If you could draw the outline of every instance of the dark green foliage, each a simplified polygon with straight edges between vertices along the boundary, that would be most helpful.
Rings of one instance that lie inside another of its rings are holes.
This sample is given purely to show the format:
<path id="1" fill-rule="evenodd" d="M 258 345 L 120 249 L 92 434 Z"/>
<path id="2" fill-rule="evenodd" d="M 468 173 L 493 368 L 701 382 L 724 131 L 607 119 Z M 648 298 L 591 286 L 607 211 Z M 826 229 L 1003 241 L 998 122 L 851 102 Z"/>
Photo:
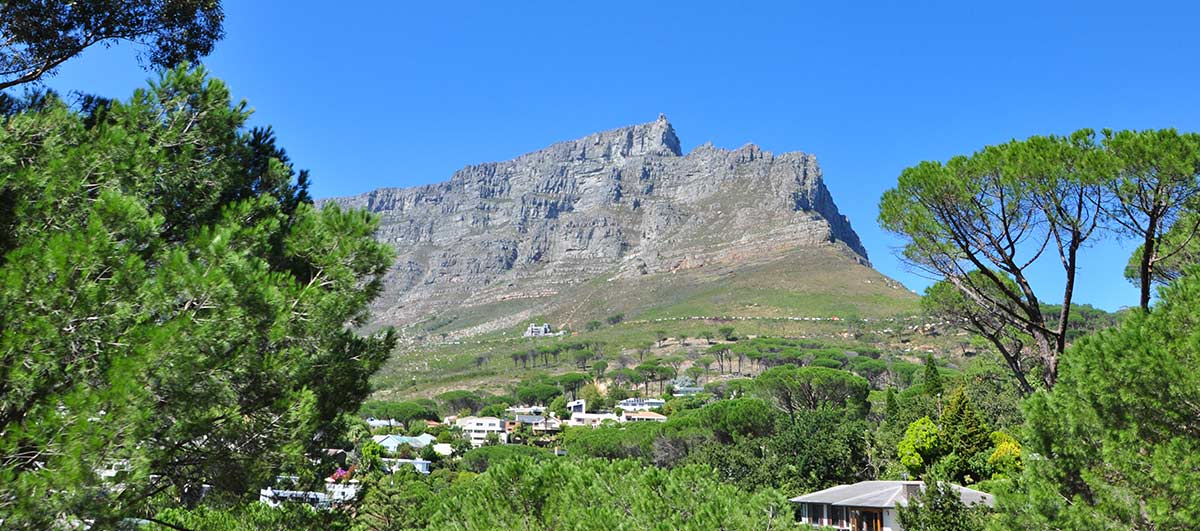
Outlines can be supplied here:
<path id="1" fill-rule="evenodd" d="M 430 420 L 441 420 L 438 412 L 427 404 L 418 403 L 414 401 L 397 402 L 387 401 L 368 401 L 363 404 L 359 412 L 362 416 L 396 420 L 407 426 L 411 421 Z"/>
<path id="2" fill-rule="evenodd" d="M 500 417 L 504 417 L 509 404 L 505 403 L 500 403 L 496 404 L 490 404 L 483 407 L 478 411 L 478 415 L 483 416 Z"/>
<path id="3" fill-rule="evenodd" d="M 721 482 L 739 487 L 748 491 L 754 491 L 767 486 L 773 486 L 781 483 L 781 473 L 777 466 L 778 460 L 771 458 L 761 441 L 752 439 L 742 439 L 731 443 L 710 442 L 698 446 L 690 451 L 685 462 L 691 464 L 699 464 L 711 468 Z"/>
<path id="4" fill-rule="evenodd" d="M 1060 380 L 1051 392 L 1035 394 L 1026 404 L 1026 450 L 1030 455 L 1014 492 L 1000 498 L 1008 529 L 1193 529 L 1200 511 L 1200 429 L 1195 406 L 1200 400 L 1200 277 L 1186 276 L 1161 292 L 1161 302 L 1149 312 L 1133 312 L 1118 327 L 1081 340 L 1064 357 Z"/>
<path id="5" fill-rule="evenodd" d="M 718 440 L 722 442 L 728 442 L 740 437 L 762 437 L 770 435 L 774 431 L 777 414 L 777 410 L 764 401 L 750 398 L 722 400 L 704 406 L 700 411 L 705 426 L 712 429 Z"/>
<path id="6" fill-rule="evenodd" d="M 941 375 L 932 356 L 927 354 L 925 362 L 924 376 L 922 383 L 924 391 L 929 395 L 935 397 L 940 397 L 943 391 L 943 387 Z"/>
<path id="7" fill-rule="evenodd" d="M 805 492 L 824 488 L 842 483 L 851 483 L 864 479 L 863 475 L 867 469 L 865 435 L 868 430 L 868 424 L 859 418 L 859 411 L 824 406 L 801 414 L 793 421 L 782 420 L 776 435 L 768 440 L 767 448 L 775 460 L 773 467 L 778 473 L 775 486 L 786 492 Z"/>
<path id="8" fill-rule="evenodd" d="M 822 367 L 804 367 L 782 366 L 767 370 L 755 380 L 760 393 L 795 420 L 799 411 L 819 409 L 823 407 L 844 407 L 853 414 L 859 416 L 865 415 L 868 409 L 867 397 L 869 393 L 869 384 L 865 379 L 845 371 Z"/>
<path id="9" fill-rule="evenodd" d="M 395 531 L 426 528 L 430 517 L 437 508 L 437 493 L 426 479 L 407 474 L 389 474 L 365 485 L 366 489 L 354 520 L 356 524 L 372 531 Z"/>
<path id="10" fill-rule="evenodd" d="M 461 411 L 477 412 L 483 405 L 482 398 L 477 394 L 469 391 L 459 390 L 445 392 L 437 396 L 437 400 L 443 404 L 445 410 L 450 414 L 455 414 Z"/>
<path id="11" fill-rule="evenodd" d="M 914 383 L 917 374 L 923 370 L 923 366 L 905 361 L 896 359 L 898 360 L 892 360 L 889 364 L 889 372 L 892 383 L 902 388 L 906 388 Z"/>
<path id="12" fill-rule="evenodd" d="M 351 529 L 351 517 L 343 511 L 329 511 L 317 510 L 303 504 L 289 504 L 276 508 L 256 503 L 247 503 L 228 509 L 222 509 L 203 506 L 192 509 L 167 509 L 156 515 L 155 520 L 163 524 L 154 523 L 138 528 L 147 531 L 172 531 L 180 529 L 203 531 L 287 531 L 308 529 L 330 531 L 347 531 Z"/>
<path id="13" fill-rule="evenodd" d="M 564 374 L 558 377 L 557 381 L 560 387 L 567 393 L 574 397 L 581 387 L 591 379 L 587 374 L 574 372 Z"/>
<path id="14" fill-rule="evenodd" d="M 815 358 L 811 363 L 812 366 L 818 367 L 822 367 L 834 369 L 840 369 L 843 367 L 843 363 L 834 359 L 824 358 Z"/>
<path id="15" fill-rule="evenodd" d="M 615 325 L 621 323 L 624 319 L 624 313 L 618 313 L 613 315 L 608 316 L 605 320 L 609 325 Z"/>
<path id="16" fill-rule="evenodd" d="M 610 459 L 639 459 L 650 461 L 655 441 L 667 428 L 661 423 L 632 423 L 621 427 L 616 426 L 591 428 L 583 427 L 566 429 L 561 436 L 561 443 L 571 456 L 589 456 Z"/>
<path id="17" fill-rule="evenodd" d="M 963 390 L 959 388 L 952 393 L 942 413 L 940 420 L 949 450 L 964 456 L 970 456 L 982 451 L 988 450 L 991 446 L 990 439 L 991 430 L 980 416 Z"/>
<path id="18" fill-rule="evenodd" d="M 849 367 L 851 371 L 866 379 L 874 385 L 878 385 L 888 370 L 888 365 L 885 361 L 860 355 L 850 360 Z"/>
<path id="19" fill-rule="evenodd" d="M 163 507 L 195 502 L 202 484 L 212 485 L 208 501 L 239 498 L 269 478 L 274 467 L 307 464 L 306 453 L 337 441 L 344 413 L 356 411 L 369 389 L 367 380 L 393 348 L 391 333 L 365 338 L 350 329 L 362 323 L 392 258 L 389 248 L 372 240 L 377 221 L 363 212 L 314 208 L 268 132 L 247 132 L 245 104 L 232 104 L 226 86 L 196 70 L 178 69 L 166 72 L 160 80 L 127 102 L 112 102 L 94 122 L 57 102 L 0 120 L 0 195 L 12 201 L 12 222 L 1 226 L 0 297 L 0 516 L 8 527 L 44 527 L 54 518 L 94 517 L 101 528 L 122 517 L 154 514 Z M 95 472 L 103 466 L 129 461 L 120 496 L 102 497 L 107 485 Z"/>
<path id="20" fill-rule="evenodd" d="M 894 388 L 889 387 L 886 391 L 885 402 L 885 420 L 894 420 L 899 413 L 899 403 L 896 397 Z"/>
<path id="21" fill-rule="evenodd" d="M 52 75 L 59 65 L 96 44 L 110 45 L 119 40 L 132 41 L 142 46 L 142 56 L 151 66 L 172 67 L 183 61 L 195 61 L 211 52 L 215 43 L 222 37 L 223 14 L 218 0 L 96 0 L 65 2 L 53 0 L 24 0 L 0 3 L 0 35 L 5 36 L 0 46 L 0 90 L 19 84 L 35 81 L 46 75 Z"/>
<path id="22" fill-rule="evenodd" d="M 939 421 L 946 450 L 950 453 L 944 466 L 943 476 L 961 484 L 975 483 L 990 476 L 990 472 L 986 467 L 987 459 L 993 449 L 990 429 L 972 405 L 966 394 L 959 388 L 951 395 Z"/>
<path id="23" fill-rule="evenodd" d="M 957 492 L 947 482 L 930 479 L 926 481 L 926 487 L 923 492 L 910 498 L 908 504 L 897 506 L 897 514 L 900 525 L 907 531 L 982 531 L 985 527 L 990 509 L 985 505 L 978 505 L 969 507 L 962 502 Z"/>
<path id="24" fill-rule="evenodd" d="M 535 461 L 552 458 L 552 454 L 546 450 L 524 445 L 494 445 L 471 449 L 463 455 L 460 464 L 465 470 L 478 473 L 483 472 L 498 463 L 518 458 L 530 459 Z"/>
<path id="25" fill-rule="evenodd" d="M 996 429 L 1007 429 L 1018 426 L 1023 423 L 1023 415 L 1020 408 L 1022 398 L 1020 389 L 1008 370 L 991 354 L 974 357 L 952 381 L 961 386 L 969 399 L 974 409 Z"/>
<path id="26" fill-rule="evenodd" d="M 516 390 L 515 394 L 518 403 L 525 405 L 546 405 L 556 397 L 561 395 L 562 391 L 558 386 L 546 383 L 535 383 L 519 386 Z"/>
<path id="27" fill-rule="evenodd" d="M 667 470 L 628 461 L 554 459 L 537 463 L 527 460 L 511 460 L 492 467 L 485 473 L 469 481 L 457 482 L 441 496 L 439 510 L 433 515 L 429 528 L 475 530 L 512 529 L 546 530 L 555 529 L 658 529 L 689 530 L 734 529 L 782 529 L 794 524 L 792 509 L 781 492 L 766 489 L 751 493 L 720 482 L 708 468 L 692 466 Z"/>

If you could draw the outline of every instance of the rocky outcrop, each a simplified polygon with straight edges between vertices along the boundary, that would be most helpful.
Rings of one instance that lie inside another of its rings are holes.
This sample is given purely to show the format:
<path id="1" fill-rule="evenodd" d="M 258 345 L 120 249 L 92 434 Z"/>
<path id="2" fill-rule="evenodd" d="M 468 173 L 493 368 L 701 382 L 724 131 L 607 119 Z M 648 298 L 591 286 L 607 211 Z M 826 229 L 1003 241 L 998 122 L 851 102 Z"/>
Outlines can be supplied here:
<path id="1" fill-rule="evenodd" d="M 385 188 L 357 196 L 331 199 L 341 205 L 366 209 L 383 217 L 378 239 L 395 246 L 398 256 L 374 315 L 386 324 L 404 325 L 418 321 L 441 308 L 488 305 L 553 296 L 564 288 L 600 278 L 647 275 L 735 262 L 765 261 L 798 247 L 836 245 L 848 250 L 847 257 L 865 264 L 868 254 L 824 185 L 816 158 L 798 151 L 776 155 L 751 144 L 732 151 L 705 144 L 684 155 L 673 127 L 662 115 L 654 122 L 608 131 L 551 146 L 509 161 L 473 165 L 457 171 L 448 182 L 412 188 Z"/>

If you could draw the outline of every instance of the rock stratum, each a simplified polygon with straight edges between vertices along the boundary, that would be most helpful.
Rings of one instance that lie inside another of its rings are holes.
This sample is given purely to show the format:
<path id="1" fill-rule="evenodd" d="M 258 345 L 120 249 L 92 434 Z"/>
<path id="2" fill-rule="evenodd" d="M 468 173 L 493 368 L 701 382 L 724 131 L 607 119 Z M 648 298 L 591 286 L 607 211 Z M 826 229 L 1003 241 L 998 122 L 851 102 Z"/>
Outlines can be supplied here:
<path id="1" fill-rule="evenodd" d="M 382 217 L 377 238 L 396 247 L 397 258 L 373 313 L 377 325 L 410 326 L 425 322 L 426 328 L 478 332 L 514 325 L 535 315 L 559 320 L 558 324 L 578 324 L 580 287 L 600 282 L 633 285 L 655 278 L 708 270 L 726 275 L 740 267 L 759 265 L 808 249 L 834 250 L 848 264 L 869 268 L 866 250 L 825 187 L 815 156 L 798 152 L 774 154 L 751 144 L 731 151 L 704 144 L 683 155 L 674 127 L 661 115 L 656 121 L 593 134 L 581 139 L 558 143 L 508 161 L 473 165 L 455 172 L 447 182 L 410 188 L 382 188 L 365 194 L 328 200 L 347 207 L 364 208 Z"/>

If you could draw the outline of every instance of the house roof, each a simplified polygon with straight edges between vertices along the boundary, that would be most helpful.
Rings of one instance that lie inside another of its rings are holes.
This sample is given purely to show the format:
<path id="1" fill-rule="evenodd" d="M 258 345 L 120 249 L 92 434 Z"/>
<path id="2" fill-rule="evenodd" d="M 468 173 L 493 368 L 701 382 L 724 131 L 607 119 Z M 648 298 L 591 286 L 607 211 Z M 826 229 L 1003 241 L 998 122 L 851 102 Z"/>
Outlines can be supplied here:
<path id="1" fill-rule="evenodd" d="M 814 503 L 844 506 L 879 508 L 891 508 L 897 505 L 906 505 L 910 496 L 924 489 L 924 483 L 919 481 L 865 481 L 853 484 L 837 486 L 793 498 L 789 501 L 796 503 Z M 983 504 L 990 506 L 994 505 L 994 497 L 990 494 L 956 485 L 951 485 L 958 493 L 962 502 L 968 505 Z"/>
<path id="2" fill-rule="evenodd" d="M 545 418 L 541 416 L 533 415 L 516 415 L 515 418 L 516 422 L 524 424 L 536 424 L 544 422 Z"/>
<path id="3" fill-rule="evenodd" d="M 436 437 L 429 434 L 422 434 L 416 437 L 391 434 L 393 435 L 377 435 L 372 437 L 373 441 L 385 446 L 393 445 L 398 446 L 405 444 L 415 447 L 422 447 L 436 440 Z"/>
<path id="4" fill-rule="evenodd" d="M 625 413 L 625 417 L 645 418 L 654 419 L 666 419 L 666 416 L 655 412 L 649 411 L 640 411 L 638 412 L 629 412 Z"/>

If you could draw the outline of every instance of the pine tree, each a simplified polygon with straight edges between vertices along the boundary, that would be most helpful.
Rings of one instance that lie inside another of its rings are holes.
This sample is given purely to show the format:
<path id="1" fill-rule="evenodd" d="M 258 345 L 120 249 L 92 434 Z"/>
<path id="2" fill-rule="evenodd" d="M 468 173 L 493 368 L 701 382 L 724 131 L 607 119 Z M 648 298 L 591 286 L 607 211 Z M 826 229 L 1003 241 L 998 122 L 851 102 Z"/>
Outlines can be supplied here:
<path id="1" fill-rule="evenodd" d="M 899 414 L 899 405 L 895 393 L 894 388 L 889 387 L 886 392 L 885 407 L 885 420 L 889 422 L 894 422 Z"/>
<path id="2" fill-rule="evenodd" d="M 198 68 L 165 71 L 161 79 L 129 100 L 80 112 L 55 99 L 0 120 L 0 197 L 7 212 L 0 224 L 0 518 L 7 528 L 49 528 L 87 519 L 104 529 L 127 517 L 151 517 L 167 507 L 194 503 L 206 489 L 209 497 L 240 496 L 266 481 L 277 467 L 307 462 L 307 454 L 337 438 L 343 413 L 355 411 L 369 390 L 367 382 L 395 345 L 390 331 L 371 337 L 356 334 L 391 262 L 391 249 L 371 239 L 378 222 L 365 212 L 312 206 L 303 176 L 298 177 L 268 130 L 245 131 L 246 104 L 233 104 L 227 88 Z M 115 465 L 122 467 L 120 495 L 96 471 Z"/>
<path id="3" fill-rule="evenodd" d="M 991 430 L 972 405 L 968 397 L 962 388 L 957 388 L 951 395 L 940 419 L 941 426 L 950 450 L 965 458 L 969 458 L 982 451 L 991 450 L 990 436 Z"/>
<path id="4" fill-rule="evenodd" d="M 924 391 L 931 396 L 940 398 L 943 392 L 943 387 L 941 375 L 931 354 L 926 356 L 924 374 Z"/>
<path id="5" fill-rule="evenodd" d="M 1195 406 L 1200 403 L 1200 277 L 1192 272 L 1160 292 L 1160 301 L 1149 311 L 1134 311 L 1116 328 L 1081 339 L 1068 350 L 1061 365 L 1059 381 L 1050 392 L 1035 394 L 1027 401 L 1024 452 L 1037 457 L 1024 460 L 1024 472 L 1017 482 L 1021 489 L 998 497 L 1004 517 L 998 528 L 1083 530 L 1088 529 L 1159 530 L 1195 529 L 1200 502 L 1200 427 Z"/>

